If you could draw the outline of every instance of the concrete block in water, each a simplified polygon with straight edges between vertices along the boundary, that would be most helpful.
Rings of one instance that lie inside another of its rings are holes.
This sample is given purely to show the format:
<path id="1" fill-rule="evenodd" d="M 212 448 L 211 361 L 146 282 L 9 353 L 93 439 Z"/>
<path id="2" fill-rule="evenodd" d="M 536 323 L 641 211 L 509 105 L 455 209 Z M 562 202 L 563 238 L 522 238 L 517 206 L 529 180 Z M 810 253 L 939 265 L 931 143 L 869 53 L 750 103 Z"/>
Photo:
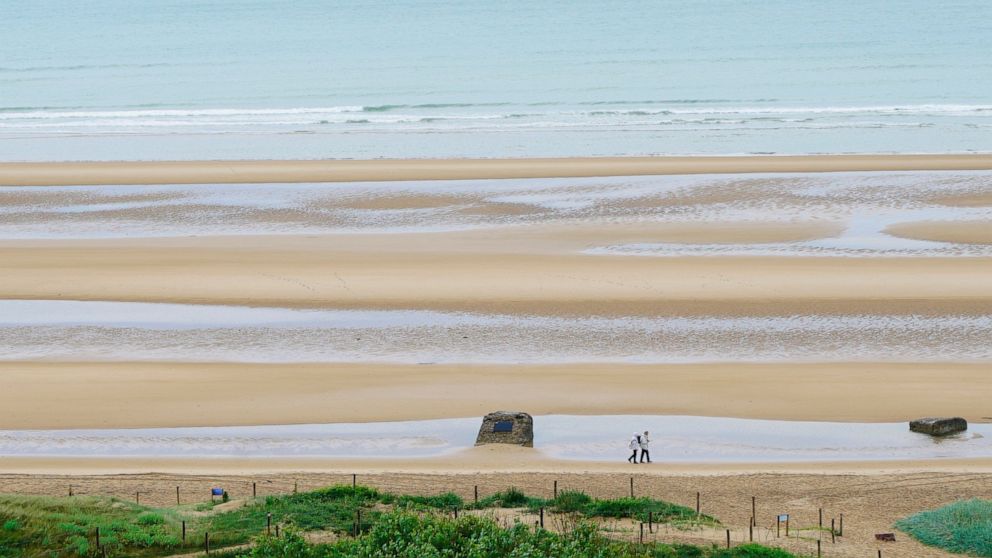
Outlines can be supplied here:
<path id="1" fill-rule="evenodd" d="M 498 411 L 485 415 L 477 437 L 476 445 L 493 444 L 508 444 L 533 447 L 533 420 L 530 414 L 520 412 Z"/>
<path id="2" fill-rule="evenodd" d="M 961 432 L 967 430 L 967 421 L 960 417 L 945 418 L 929 417 L 910 421 L 910 431 L 937 436 L 941 436 Z"/>

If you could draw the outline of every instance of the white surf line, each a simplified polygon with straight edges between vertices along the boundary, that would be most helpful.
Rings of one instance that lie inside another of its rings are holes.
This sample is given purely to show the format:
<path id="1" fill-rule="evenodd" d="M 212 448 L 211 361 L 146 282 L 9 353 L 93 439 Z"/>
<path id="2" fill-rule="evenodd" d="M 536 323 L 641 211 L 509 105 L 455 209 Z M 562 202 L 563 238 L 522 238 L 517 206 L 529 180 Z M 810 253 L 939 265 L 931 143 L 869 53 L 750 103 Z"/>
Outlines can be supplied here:
<path id="1" fill-rule="evenodd" d="M 359 310 L 314 310 L 147 303 L 5 300 L 0 301 L 0 359 L 4 360 L 163 361 L 232 362 L 385 362 L 418 364 L 441 363 L 532 363 L 606 362 L 629 363 L 736 362 L 840 362 L 863 361 L 930 362 L 941 361 L 992 362 L 992 316 L 807 315 L 752 317 L 586 317 L 520 316 L 428 311 Z"/>
<path id="2" fill-rule="evenodd" d="M 535 450 L 549 457 L 588 461 L 621 461 L 627 457 L 626 442 L 632 431 L 651 431 L 653 462 L 788 462 L 992 458 L 992 424 L 972 424 L 964 434 L 937 438 L 910 432 L 905 423 L 847 423 L 778 421 L 708 417 L 624 415 L 587 416 L 549 415 L 534 417 Z M 397 422 L 225 427 L 0 431 L 0 457 L 226 458 L 412 458 L 444 455 L 473 446 L 480 422 L 478 418 L 449 419 Z"/>

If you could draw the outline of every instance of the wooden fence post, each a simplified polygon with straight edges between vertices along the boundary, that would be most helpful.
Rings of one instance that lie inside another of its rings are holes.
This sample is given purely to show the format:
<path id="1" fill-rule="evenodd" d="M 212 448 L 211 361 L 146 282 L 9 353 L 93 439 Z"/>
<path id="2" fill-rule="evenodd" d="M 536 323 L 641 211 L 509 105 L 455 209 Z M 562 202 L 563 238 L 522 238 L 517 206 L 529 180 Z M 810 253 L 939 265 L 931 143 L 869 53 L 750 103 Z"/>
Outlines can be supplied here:
<path id="1" fill-rule="evenodd" d="M 554 499 L 557 499 L 558 495 L 558 481 L 554 479 L 553 488 L 553 495 Z"/>
<path id="2" fill-rule="evenodd" d="M 184 519 L 182 522 L 182 543 L 185 547 L 186 541 L 186 522 Z"/>
<path id="3" fill-rule="evenodd" d="M 99 550 L 101 547 L 100 527 L 96 527 L 95 539 L 96 547 Z"/>
<path id="4" fill-rule="evenodd" d="M 474 485 L 474 503 L 477 504 L 479 499 L 478 485 Z"/>
<path id="5" fill-rule="evenodd" d="M 205 532 L 204 535 L 204 543 L 205 553 L 209 554 L 210 550 L 209 539 L 209 532 Z"/>
<path id="6" fill-rule="evenodd" d="M 544 507 L 540 507 L 540 526 L 543 530 L 544 526 Z"/>
<path id="7" fill-rule="evenodd" d="M 730 529 L 726 529 L 726 546 L 728 550 L 731 546 L 731 534 Z"/>
<path id="8" fill-rule="evenodd" d="M 696 496 L 696 513 L 698 517 L 700 514 L 700 492 L 697 491 Z"/>
<path id="9" fill-rule="evenodd" d="M 634 478 L 630 476 L 630 497 L 634 499 Z"/>
<path id="10" fill-rule="evenodd" d="M 180 504 L 180 488 L 178 485 L 176 488 L 176 496 L 177 506 L 181 505 Z"/>
<path id="11" fill-rule="evenodd" d="M 644 524 L 642 521 L 640 524 L 640 531 L 639 540 L 640 544 L 644 544 Z"/>
<path id="12" fill-rule="evenodd" d="M 752 526 L 756 526 L 756 497 L 752 495 L 752 509 L 751 524 Z"/>

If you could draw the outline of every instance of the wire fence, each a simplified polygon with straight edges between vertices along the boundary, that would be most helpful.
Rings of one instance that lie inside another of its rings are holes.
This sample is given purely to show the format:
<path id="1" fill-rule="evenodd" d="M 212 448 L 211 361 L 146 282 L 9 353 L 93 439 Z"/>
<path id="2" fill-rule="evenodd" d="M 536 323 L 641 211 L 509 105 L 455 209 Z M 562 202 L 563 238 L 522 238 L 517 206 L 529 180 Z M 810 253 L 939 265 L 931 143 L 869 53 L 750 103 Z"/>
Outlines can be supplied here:
<path id="1" fill-rule="evenodd" d="M 648 497 L 681 505 L 696 511 L 697 516 L 714 515 L 720 523 L 640 521 L 631 509 L 629 517 L 600 520 L 602 530 L 610 537 L 639 543 L 671 542 L 732 547 L 751 542 L 781 548 L 798 555 L 828 557 L 887 556 L 884 543 L 871 544 L 878 533 L 867 532 L 844 508 L 845 502 L 888 494 L 927 489 L 967 486 L 972 497 L 989 497 L 988 489 L 982 494 L 973 493 L 975 482 L 990 487 L 988 475 L 959 473 L 906 475 L 891 479 L 880 478 L 862 482 L 847 482 L 837 486 L 805 487 L 800 496 L 793 488 L 767 497 L 748 488 L 745 476 L 738 491 L 707 490 L 705 476 L 672 483 L 671 476 L 603 474 L 559 475 L 540 473 L 512 476 L 512 482 L 497 474 L 465 474 L 451 475 L 347 473 L 272 477 L 140 475 L 80 476 L 0 475 L 0 492 L 73 497 L 96 495 L 113 497 L 151 507 L 174 507 L 195 512 L 198 504 L 222 504 L 214 489 L 221 489 L 235 507 L 261 501 L 267 497 L 306 492 L 332 485 L 370 486 L 383 492 L 429 496 L 455 492 L 467 505 L 512 487 L 531 496 L 551 500 L 563 491 L 580 491 L 596 498 Z M 177 553 L 190 552 L 211 553 L 245 544 L 245 532 L 280 536 L 289 525 L 277 514 L 269 514 L 255 525 L 238 525 L 235 531 L 210 531 L 208 525 L 191 519 L 174 526 Z M 490 516 L 506 524 L 518 522 L 564 532 L 570 523 L 569 515 L 542 508 L 538 512 L 518 511 Z M 375 510 L 359 508 L 346 530 L 352 534 L 362 533 L 374 524 Z M 107 544 L 108 532 L 88 534 L 98 555 L 113 556 L 113 547 Z M 455 508 L 447 511 L 453 515 L 482 512 Z M 695 483 L 699 490 L 686 490 Z"/>

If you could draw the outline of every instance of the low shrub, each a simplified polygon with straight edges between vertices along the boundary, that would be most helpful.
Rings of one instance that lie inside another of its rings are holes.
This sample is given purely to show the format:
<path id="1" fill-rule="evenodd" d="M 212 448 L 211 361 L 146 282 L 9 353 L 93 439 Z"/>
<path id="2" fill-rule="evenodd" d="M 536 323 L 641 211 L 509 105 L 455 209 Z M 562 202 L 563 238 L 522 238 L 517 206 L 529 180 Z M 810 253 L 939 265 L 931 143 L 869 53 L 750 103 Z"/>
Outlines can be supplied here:
<path id="1" fill-rule="evenodd" d="M 161 514 L 153 512 L 142 512 L 137 518 L 137 524 L 147 526 L 154 525 L 159 525 L 165 523 L 165 519 Z"/>
<path id="2" fill-rule="evenodd" d="M 462 498 L 456 494 L 451 492 L 433 496 L 415 496 L 405 495 L 392 498 L 392 502 L 387 502 L 384 498 L 383 503 L 393 503 L 398 506 L 403 507 L 408 507 L 420 509 L 443 509 L 464 508 L 465 504 Z"/>
<path id="3" fill-rule="evenodd" d="M 555 499 L 551 500 L 550 506 L 554 511 L 564 513 L 572 513 L 582 511 L 586 506 L 592 502 L 592 498 L 583 492 L 577 491 L 561 491 Z"/>
<path id="4" fill-rule="evenodd" d="M 529 508 L 536 509 L 540 507 L 548 505 L 548 501 L 543 499 L 530 497 L 520 490 L 514 487 L 512 487 L 504 491 L 495 493 L 478 501 L 479 502 L 471 507 L 478 509 L 495 507 L 504 508 Z"/>
<path id="5" fill-rule="evenodd" d="M 794 558 L 794 555 L 781 549 L 765 547 L 760 545 L 752 544 L 748 544 L 728 549 L 719 550 L 710 555 L 710 558 Z"/>
<path id="6" fill-rule="evenodd" d="M 717 523 L 715 519 L 709 516 L 698 516 L 693 509 L 668 502 L 649 498 L 625 498 L 601 500 L 593 500 L 584 506 L 581 512 L 590 517 L 633 518 L 643 521 L 648 521 L 650 512 L 656 522 L 688 521 L 697 519 L 709 523 Z"/>

